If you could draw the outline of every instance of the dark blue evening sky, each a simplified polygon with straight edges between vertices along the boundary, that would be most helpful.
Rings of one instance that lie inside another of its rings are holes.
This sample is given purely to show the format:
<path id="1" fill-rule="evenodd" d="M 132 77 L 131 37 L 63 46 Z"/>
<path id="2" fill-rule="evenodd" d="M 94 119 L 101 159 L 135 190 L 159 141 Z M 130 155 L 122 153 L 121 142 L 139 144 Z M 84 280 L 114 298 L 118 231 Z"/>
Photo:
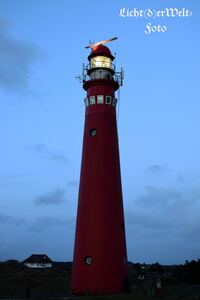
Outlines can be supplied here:
<path id="1" fill-rule="evenodd" d="M 73 248 L 84 121 L 84 102 L 85 92 L 75 76 L 82 73 L 82 62 L 86 63 L 89 52 L 85 47 L 90 40 L 95 42 L 115 36 L 119 38 L 108 45 L 113 53 L 117 53 L 116 63 L 119 70 L 123 66 L 125 73 L 124 85 L 121 89 L 117 116 L 119 137 L 128 255 L 129 260 L 136 262 L 182 263 L 187 260 L 200 258 L 200 143 L 199 138 L 200 120 L 199 116 L 200 106 L 200 62 L 199 13 L 200 5 L 198 1 L 171 1 L 87 0 L 83 1 L 59 0 L 0 0 L 0 178 L 0 260 L 14 258 L 22 260 L 33 253 L 46 253 L 54 260 L 72 260 Z M 132 10 L 139 9 L 162 10 L 168 8 L 187 9 L 193 14 L 189 17 L 162 17 L 153 19 L 120 16 L 120 9 Z M 166 26 L 166 31 L 146 34 L 148 24 Z"/>

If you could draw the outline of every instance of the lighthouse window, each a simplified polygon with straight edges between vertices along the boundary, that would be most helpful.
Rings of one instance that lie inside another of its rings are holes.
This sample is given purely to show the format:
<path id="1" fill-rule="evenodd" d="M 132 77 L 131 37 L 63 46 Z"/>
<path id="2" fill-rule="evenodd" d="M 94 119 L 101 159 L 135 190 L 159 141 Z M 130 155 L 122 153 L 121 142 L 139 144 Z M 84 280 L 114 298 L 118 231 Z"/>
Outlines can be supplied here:
<path id="1" fill-rule="evenodd" d="M 93 260 L 91 256 L 86 256 L 84 259 L 85 264 L 90 265 L 92 264 Z"/>
<path id="2" fill-rule="evenodd" d="M 84 100 L 86 108 L 88 106 L 89 106 L 88 98 L 86 98 Z"/>
<path id="3" fill-rule="evenodd" d="M 97 95 L 97 103 L 99 104 L 103 104 L 104 100 L 104 96 L 102 95 Z"/>
<path id="4" fill-rule="evenodd" d="M 90 136 L 94 137 L 95 135 L 96 137 L 97 132 L 98 131 L 94 128 L 90 130 Z"/>
<path id="5" fill-rule="evenodd" d="M 106 104 L 109 104 L 110 106 L 112 99 L 112 97 L 110 96 L 106 96 Z"/>
<path id="6" fill-rule="evenodd" d="M 113 98 L 113 100 L 112 105 L 115 106 L 116 106 L 117 102 L 117 98 Z"/>
<path id="7" fill-rule="evenodd" d="M 90 105 L 96 104 L 95 103 L 95 96 L 90 96 Z"/>

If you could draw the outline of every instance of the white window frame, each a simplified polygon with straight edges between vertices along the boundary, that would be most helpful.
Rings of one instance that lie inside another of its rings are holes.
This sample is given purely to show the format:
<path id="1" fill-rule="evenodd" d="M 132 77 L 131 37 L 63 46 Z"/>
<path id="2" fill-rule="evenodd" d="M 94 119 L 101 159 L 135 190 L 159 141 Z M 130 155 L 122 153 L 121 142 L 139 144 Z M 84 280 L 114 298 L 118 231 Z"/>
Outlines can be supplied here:
<path id="1" fill-rule="evenodd" d="M 111 105 L 112 103 L 112 96 L 106 96 L 106 98 L 105 102 L 107 105 Z M 110 101 L 107 100 L 108 98 L 109 100 Z"/>
<path id="2" fill-rule="evenodd" d="M 89 98 L 90 102 L 89 100 L 90 105 L 94 105 L 96 102 L 95 100 L 95 96 L 90 96 Z"/>
<path id="3" fill-rule="evenodd" d="M 117 104 L 117 98 L 113 98 L 112 104 L 115 108 Z"/>
<path id="4" fill-rule="evenodd" d="M 84 99 L 85 105 L 87 108 L 89 105 L 88 97 L 87 97 Z"/>
<path id="5" fill-rule="evenodd" d="M 104 102 L 104 95 L 97 95 L 97 104 L 103 104 Z"/>

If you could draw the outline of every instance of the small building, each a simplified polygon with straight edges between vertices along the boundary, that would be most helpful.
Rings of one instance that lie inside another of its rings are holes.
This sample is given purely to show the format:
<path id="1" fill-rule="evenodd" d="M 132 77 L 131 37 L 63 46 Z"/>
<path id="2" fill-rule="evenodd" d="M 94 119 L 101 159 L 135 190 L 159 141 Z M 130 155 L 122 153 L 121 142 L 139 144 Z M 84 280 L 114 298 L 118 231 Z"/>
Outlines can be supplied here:
<path id="1" fill-rule="evenodd" d="M 52 268 L 53 261 L 45 254 L 32 254 L 32 255 L 23 261 L 24 265 L 28 267 L 29 268 Z"/>

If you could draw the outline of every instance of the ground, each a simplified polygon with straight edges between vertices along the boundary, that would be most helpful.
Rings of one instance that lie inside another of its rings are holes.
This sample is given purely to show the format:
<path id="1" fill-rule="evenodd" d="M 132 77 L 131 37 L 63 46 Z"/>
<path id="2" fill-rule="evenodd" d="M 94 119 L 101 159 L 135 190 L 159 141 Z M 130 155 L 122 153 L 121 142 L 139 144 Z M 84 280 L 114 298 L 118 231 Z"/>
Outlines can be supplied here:
<path id="1" fill-rule="evenodd" d="M 39 300 L 46 300 L 50 299 L 63 300 L 67 299 L 80 300 L 90 300 L 94 299 L 99 300 L 126 300 L 131 299 L 136 300 L 155 299 L 156 295 L 153 298 L 152 290 L 148 284 L 149 280 L 157 276 L 161 276 L 159 272 L 163 272 L 161 265 L 157 264 L 146 267 L 146 271 L 144 271 L 144 267 L 139 266 L 139 264 L 129 264 L 129 274 L 130 290 L 129 294 L 118 295 L 96 296 L 70 297 L 70 283 L 72 263 L 55 263 L 53 268 L 49 269 L 40 269 L 38 270 L 26 268 L 22 263 L 16 262 L 8 262 L 4 263 L 0 263 L 0 299 L 23 299 L 27 298 Z M 175 299 L 188 300 L 200 300 L 200 295 L 199 272 L 197 272 L 197 264 L 194 263 L 181 268 L 170 268 L 174 269 L 174 273 L 162 275 L 162 294 L 158 296 L 166 299 L 177 300 Z M 145 281 L 138 281 L 138 272 L 141 273 L 141 269 L 145 277 Z M 196 283 L 190 282 L 192 277 L 198 281 Z M 191 268 L 192 267 L 195 272 L 191 273 L 187 273 Z M 184 282 L 182 278 L 187 279 L 188 282 Z M 184 274 L 183 270 L 187 270 Z"/>

